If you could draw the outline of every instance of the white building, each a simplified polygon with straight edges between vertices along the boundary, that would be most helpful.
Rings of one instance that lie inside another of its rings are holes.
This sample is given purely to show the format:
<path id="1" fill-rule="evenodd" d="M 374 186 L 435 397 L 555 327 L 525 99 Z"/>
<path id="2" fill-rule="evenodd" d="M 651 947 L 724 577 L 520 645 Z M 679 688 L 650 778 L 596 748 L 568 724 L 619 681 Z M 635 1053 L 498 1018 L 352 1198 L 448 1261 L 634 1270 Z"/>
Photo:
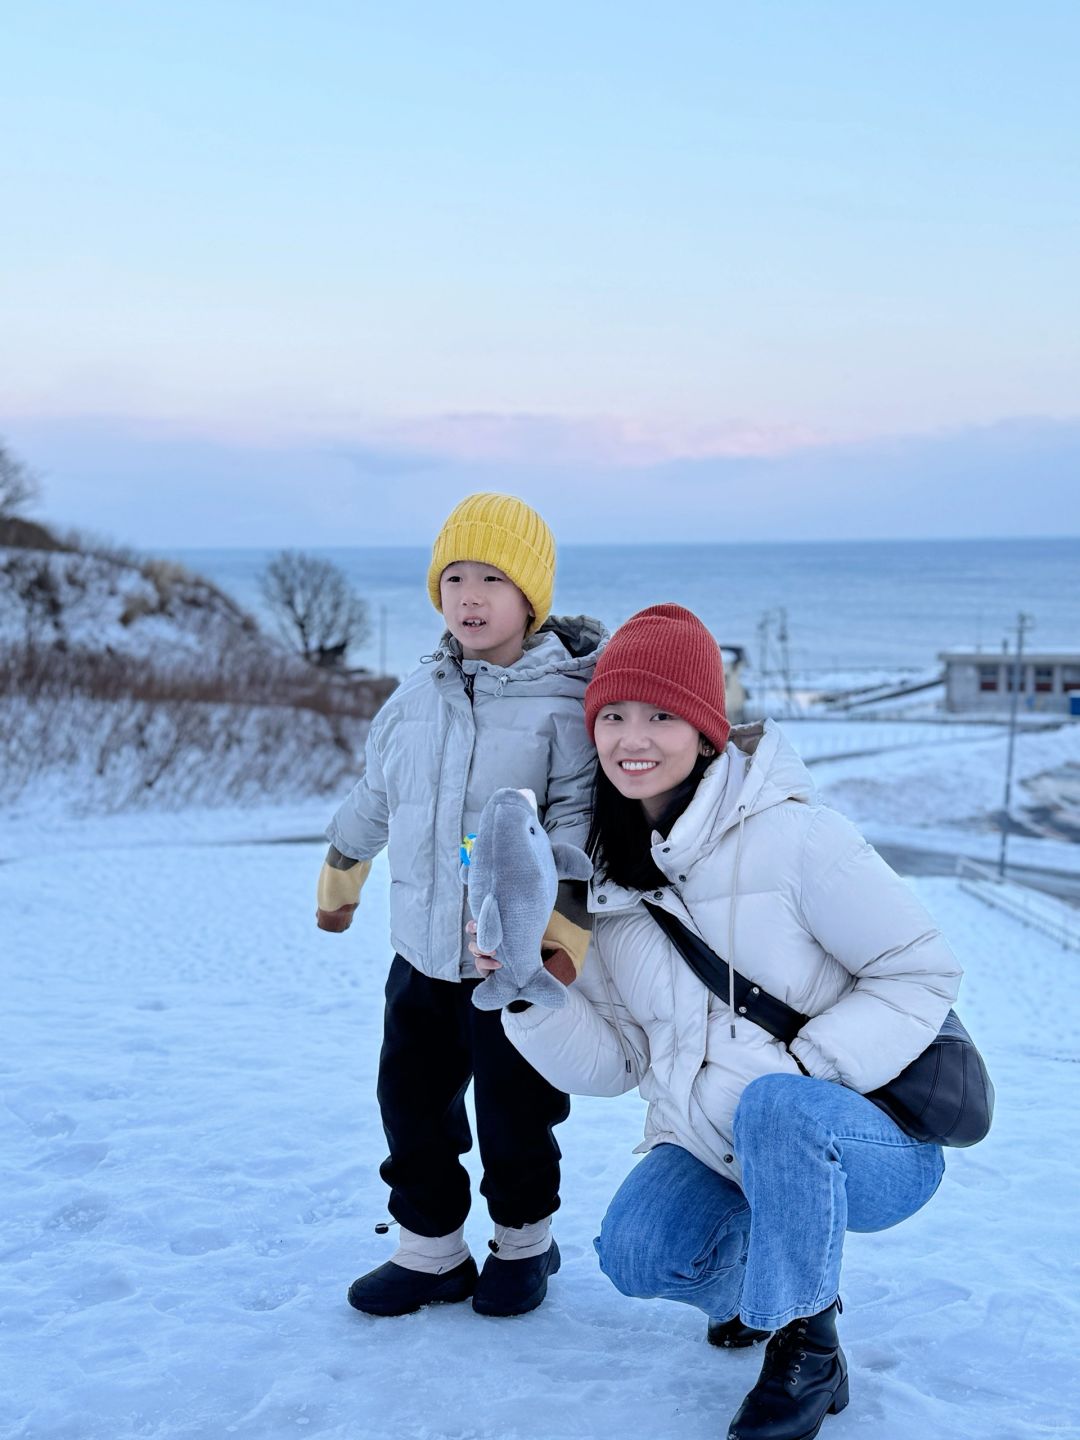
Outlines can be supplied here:
<path id="1" fill-rule="evenodd" d="M 1008 713 L 1017 671 L 1015 656 L 982 652 L 943 652 L 939 657 L 945 665 L 946 707 L 949 711 Z M 1022 712 L 1070 715 L 1080 718 L 1080 653 L 1025 653 L 1019 666 L 1018 707 Z"/>

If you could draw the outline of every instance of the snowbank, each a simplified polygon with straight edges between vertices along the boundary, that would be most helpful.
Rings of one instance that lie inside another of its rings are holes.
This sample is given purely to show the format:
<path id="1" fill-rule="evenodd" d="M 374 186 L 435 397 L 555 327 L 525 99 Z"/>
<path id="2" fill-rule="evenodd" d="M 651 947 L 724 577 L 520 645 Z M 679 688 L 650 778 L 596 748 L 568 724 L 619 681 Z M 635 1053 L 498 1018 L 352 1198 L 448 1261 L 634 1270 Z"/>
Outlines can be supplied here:
<path id="1" fill-rule="evenodd" d="M 564 1206 L 555 1223 L 566 1262 L 541 1310 L 511 1322 L 482 1320 L 464 1305 L 386 1321 L 356 1315 L 344 1302 L 346 1283 L 391 1252 L 372 1230 L 385 1208 L 377 1167 L 385 1151 L 373 1094 L 387 952 L 387 871 L 377 864 L 352 931 L 341 937 L 316 932 L 311 917 L 321 843 L 211 844 L 208 822 L 194 817 L 165 844 L 154 817 L 91 823 L 85 848 L 23 854 L 0 866 L 5 1007 L 0 1134 L 5 1179 L 0 1207 L 0 1334 L 10 1370 L 0 1396 L 0 1433 L 12 1440 L 113 1440 L 233 1435 L 258 1440 L 568 1440 L 612 1434 L 715 1440 L 755 1375 L 760 1356 L 713 1351 L 703 1342 L 704 1318 L 686 1308 L 622 1298 L 599 1273 L 591 1245 L 607 1200 L 631 1165 L 644 1114 L 639 1099 L 577 1101 L 559 1136 L 565 1152 Z M 967 967 L 960 1011 L 985 1050 L 1000 1094 L 995 1131 L 981 1147 L 951 1154 L 942 1190 L 917 1218 L 886 1234 L 849 1237 L 845 1269 L 843 1337 L 852 1366 L 852 1406 L 823 1429 L 829 1437 L 871 1433 L 879 1440 L 945 1433 L 956 1440 L 1035 1440 L 1072 1433 L 1080 1409 L 1077 1174 L 1080 1151 L 1080 1027 L 1075 959 L 941 879 L 916 883 Z M 488 1229 L 481 1205 L 469 1224 L 473 1249 L 482 1252 Z M 282 815 L 279 834 L 308 814 Z"/>

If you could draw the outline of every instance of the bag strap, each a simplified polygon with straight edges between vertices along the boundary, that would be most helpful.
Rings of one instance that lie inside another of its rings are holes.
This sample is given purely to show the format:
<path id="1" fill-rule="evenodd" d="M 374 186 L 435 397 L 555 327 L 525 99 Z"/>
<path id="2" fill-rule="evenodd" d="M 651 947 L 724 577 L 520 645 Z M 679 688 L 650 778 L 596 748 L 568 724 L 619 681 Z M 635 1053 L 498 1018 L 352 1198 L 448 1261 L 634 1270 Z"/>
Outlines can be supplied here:
<path id="1" fill-rule="evenodd" d="M 645 901 L 646 908 L 693 971 L 711 991 L 727 1002 L 729 995 L 729 965 L 678 918 L 665 909 Z M 735 971 L 733 976 L 736 1013 L 752 1021 L 788 1046 L 810 1019 Z"/>

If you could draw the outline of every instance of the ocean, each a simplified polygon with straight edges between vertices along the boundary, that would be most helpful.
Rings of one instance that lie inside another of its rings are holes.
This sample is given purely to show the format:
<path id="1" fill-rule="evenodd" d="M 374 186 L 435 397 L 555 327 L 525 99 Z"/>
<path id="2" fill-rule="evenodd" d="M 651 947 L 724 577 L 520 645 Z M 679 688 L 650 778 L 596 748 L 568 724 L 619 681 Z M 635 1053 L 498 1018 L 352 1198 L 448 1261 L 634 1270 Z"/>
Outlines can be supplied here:
<path id="1" fill-rule="evenodd" d="M 697 612 L 722 644 L 743 647 L 751 666 L 775 671 L 784 665 L 782 631 L 786 631 L 787 665 L 794 674 L 935 669 L 939 650 L 964 647 L 999 653 L 1004 638 L 1013 635 L 1019 610 L 1035 621 L 1024 642 L 1027 650 L 1080 650 L 1080 539 L 1017 540 L 836 542 L 791 544 L 567 545 L 560 548 L 554 611 L 595 614 L 612 628 L 650 602 L 675 601 Z M 351 663 L 403 675 L 437 644 L 441 624 L 426 595 L 426 547 L 314 549 L 339 565 L 370 608 L 371 637 L 349 654 Z M 265 621 L 257 577 L 275 551 L 251 549 L 201 549 L 177 552 L 175 558 L 208 577 Z"/>

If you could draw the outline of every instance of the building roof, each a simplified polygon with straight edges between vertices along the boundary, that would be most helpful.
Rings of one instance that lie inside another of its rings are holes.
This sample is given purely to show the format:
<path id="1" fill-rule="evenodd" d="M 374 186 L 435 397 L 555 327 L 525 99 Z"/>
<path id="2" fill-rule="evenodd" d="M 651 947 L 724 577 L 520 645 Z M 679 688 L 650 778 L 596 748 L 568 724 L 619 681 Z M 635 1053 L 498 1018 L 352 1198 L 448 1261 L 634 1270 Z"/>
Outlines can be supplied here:
<path id="1" fill-rule="evenodd" d="M 939 652 L 938 659 L 946 663 L 985 664 L 1004 663 L 1015 663 L 1016 656 L 1014 651 L 974 650 L 958 651 Z M 1080 650 L 1069 652 L 1065 651 L 1043 652 L 1025 650 L 1022 658 L 1024 663 L 1032 663 L 1041 665 L 1062 664 L 1080 664 Z"/>

